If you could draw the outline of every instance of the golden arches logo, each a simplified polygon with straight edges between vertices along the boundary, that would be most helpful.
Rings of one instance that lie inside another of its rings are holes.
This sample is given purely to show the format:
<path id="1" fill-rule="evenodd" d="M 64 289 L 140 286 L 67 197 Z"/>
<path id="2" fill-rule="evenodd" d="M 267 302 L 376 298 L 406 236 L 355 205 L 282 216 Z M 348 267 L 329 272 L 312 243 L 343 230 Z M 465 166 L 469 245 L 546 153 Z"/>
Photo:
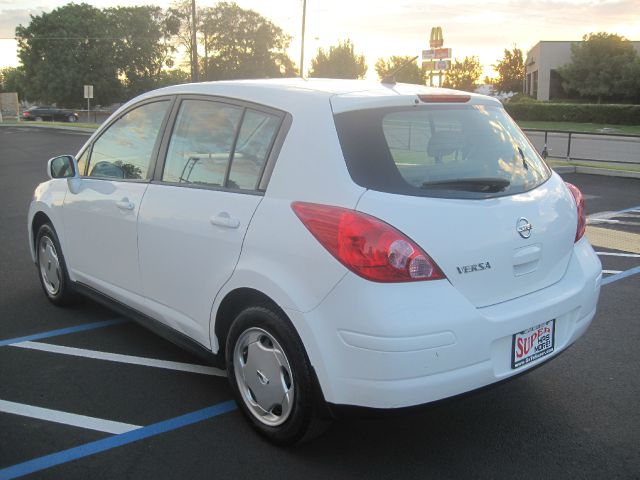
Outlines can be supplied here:
<path id="1" fill-rule="evenodd" d="M 431 29 L 430 42 L 430 47 L 433 48 L 437 48 L 442 47 L 443 43 L 443 37 L 442 28 L 440 27 L 434 27 Z"/>

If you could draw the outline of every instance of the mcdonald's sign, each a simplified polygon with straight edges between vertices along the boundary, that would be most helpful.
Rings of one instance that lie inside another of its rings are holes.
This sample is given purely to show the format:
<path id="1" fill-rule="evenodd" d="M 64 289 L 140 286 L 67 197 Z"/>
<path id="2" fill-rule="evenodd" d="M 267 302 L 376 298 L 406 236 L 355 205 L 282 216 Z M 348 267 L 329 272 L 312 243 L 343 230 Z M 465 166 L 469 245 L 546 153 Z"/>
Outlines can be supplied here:
<path id="1" fill-rule="evenodd" d="M 430 47 L 433 48 L 437 48 L 442 47 L 443 43 L 443 39 L 442 28 L 440 27 L 434 27 L 431 29 L 430 42 Z"/>

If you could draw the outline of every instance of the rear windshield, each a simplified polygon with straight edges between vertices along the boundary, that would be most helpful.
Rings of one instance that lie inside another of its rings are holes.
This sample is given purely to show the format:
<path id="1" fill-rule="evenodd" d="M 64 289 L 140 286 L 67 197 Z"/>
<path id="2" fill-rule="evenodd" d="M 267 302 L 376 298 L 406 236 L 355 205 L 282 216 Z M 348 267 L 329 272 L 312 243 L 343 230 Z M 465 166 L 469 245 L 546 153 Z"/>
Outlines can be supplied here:
<path id="1" fill-rule="evenodd" d="M 356 183 L 366 188 L 391 193 L 420 196 L 431 196 L 451 198 L 487 198 L 521 193 L 533 189 L 549 178 L 551 172 L 524 135 L 501 107 L 472 105 L 417 105 L 413 107 L 400 107 L 352 111 L 335 115 L 336 127 L 349 172 Z"/>

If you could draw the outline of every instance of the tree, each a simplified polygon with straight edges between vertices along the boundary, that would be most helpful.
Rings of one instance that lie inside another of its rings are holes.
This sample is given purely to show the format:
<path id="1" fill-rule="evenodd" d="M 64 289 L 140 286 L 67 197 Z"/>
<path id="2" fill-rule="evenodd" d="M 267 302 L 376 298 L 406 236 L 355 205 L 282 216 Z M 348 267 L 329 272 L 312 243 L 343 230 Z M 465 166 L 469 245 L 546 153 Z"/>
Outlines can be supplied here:
<path id="1" fill-rule="evenodd" d="M 497 72 L 498 76 L 493 85 L 498 92 L 522 92 L 525 73 L 525 68 L 522 50 L 515 47 L 512 50 L 504 49 L 504 57 L 496 63 L 492 65 Z"/>
<path id="2" fill-rule="evenodd" d="M 170 70 L 164 70 L 160 72 L 156 85 L 156 88 L 164 87 L 174 85 L 188 83 L 190 80 L 190 74 L 187 72 L 180 69 L 174 69 Z"/>
<path id="3" fill-rule="evenodd" d="M 374 66 L 380 80 L 382 80 L 386 77 L 394 72 L 399 68 L 405 65 L 395 76 L 395 80 L 399 82 L 424 85 L 426 80 L 425 71 L 414 62 L 416 61 L 410 62 L 414 58 L 410 56 L 392 56 L 387 60 L 380 57 Z"/>
<path id="4" fill-rule="evenodd" d="M 176 32 L 175 36 L 177 40 L 177 44 L 185 48 L 185 57 L 188 61 L 183 61 L 182 65 L 190 68 L 192 80 L 194 78 L 194 74 L 192 61 L 193 49 L 197 49 L 197 45 L 193 46 L 193 27 L 191 5 L 191 0 L 175 0 L 171 5 L 167 12 L 167 23 Z M 198 19 L 201 15 L 201 10 L 198 8 Z"/>
<path id="5" fill-rule="evenodd" d="M 203 77 L 208 80 L 240 79 L 291 76 L 297 73 L 293 62 L 286 52 L 291 39 L 283 30 L 253 10 L 244 9 L 233 3 L 222 2 L 211 8 L 205 8 L 200 11 L 200 38 L 204 48 L 204 54 L 202 67 Z"/>
<path id="6" fill-rule="evenodd" d="M 635 60 L 626 64 L 623 70 L 623 76 L 620 85 L 621 89 L 626 92 L 625 96 L 634 99 L 636 104 L 640 103 L 640 56 L 637 56 Z"/>
<path id="7" fill-rule="evenodd" d="M 354 46 L 350 39 L 339 42 L 337 46 L 331 46 L 327 52 L 321 48 L 317 52 L 316 57 L 312 59 L 312 65 L 309 73 L 309 77 L 337 78 L 346 79 L 354 79 L 363 78 L 366 73 L 367 69 L 365 62 L 365 56 L 354 54 Z"/>
<path id="8" fill-rule="evenodd" d="M 77 106 L 83 103 L 82 93 L 84 84 L 94 84 L 95 99 L 97 103 L 107 104 L 122 98 L 122 85 L 118 78 L 118 69 L 113 57 L 113 41 L 108 37 L 106 28 L 107 18 L 101 10 L 86 4 L 69 4 L 38 16 L 32 16 L 28 26 L 19 25 L 16 29 L 16 36 L 18 43 L 19 57 L 24 68 L 25 78 L 25 94 L 30 100 L 48 103 L 56 103 L 63 106 Z"/>
<path id="9" fill-rule="evenodd" d="M 19 99 L 24 99 L 24 70 L 20 67 L 6 67 L 0 70 L 0 93 L 9 92 L 17 92 Z"/>
<path id="10" fill-rule="evenodd" d="M 446 71 L 446 78 L 443 84 L 444 87 L 468 91 L 473 91 L 477 86 L 478 81 L 482 74 L 482 68 L 478 58 L 479 57 L 474 56 L 470 57 L 465 57 L 463 61 L 455 60 L 451 65 L 450 69 Z"/>
<path id="11" fill-rule="evenodd" d="M 107 104 L 123 100 L 157 87 L 161 79 L 163 68 L 172 65 L 171 55 L 173 47 L 169 42 L 170 37 L 177 33 L 178 26 L 157 7 L 123 7 L 100 10 L 86 4 L 69 4 L 49 12 L 32 18 L 28 26 L 18 26 L 16 30 L 20 59 L 24 67 L 25 93 L 30 100 L 54 103 L 67 107 L 83 105 L 83 85 L 94 85 L 95 104 Z"/>
<path id="12" fill-rule="evenodd" d="M 178 26 L 165 16 L 161 8 L 152 6 L 135 6 L 133 7 L 117 7 L 104 10 L 107 21 L 108 34 L 113 41 L 112 56 L 116 66 L 119 78 L 123 79 L 127 93 L 127 97 L 132 97 L 157 87 L 163 68 L 174 66 L 171 58 L 174 48 L 169 42 L 170 36 L 178 34 Z"/>
<path id="13" fill-rule="evenodd" d="M 571 62 L 559 69 L 565 90 L 578 92 L 582 96 L 596 98 L 600 104 L 603 97 L 626 96 L 632 96 L 638 93 L 628 90 L 629 84 L 633 82 L 627 77 L 634 74 L 634 68 L 628 66 L 637 61 L 638 56 L 631 43 L 623 37 L 617 35 L 602 32 L 585 35 L 582 42 L 573 44 L 571 48 Z"/>

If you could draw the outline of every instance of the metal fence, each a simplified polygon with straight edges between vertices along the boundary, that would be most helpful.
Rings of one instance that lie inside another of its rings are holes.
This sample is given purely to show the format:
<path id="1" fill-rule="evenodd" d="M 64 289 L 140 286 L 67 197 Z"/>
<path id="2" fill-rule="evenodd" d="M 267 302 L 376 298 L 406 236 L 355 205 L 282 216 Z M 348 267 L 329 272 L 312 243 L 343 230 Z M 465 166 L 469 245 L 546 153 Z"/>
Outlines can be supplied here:
<path id="1" fill-rule="evenodd" d="M 584 133 L 554 130 L 524 129 L 525 133 L 538 151 L 542 152 L 546 144 L 549 157 L 581 162 L 606 163 L 621 165 L 640 165 L 640 136 L 626 134 L 604 133 Z"/>
<path id="2" fill-rule="evenodd" d="M 75 110 L 79 117 L 78 120 L 80 122 L 101 124 L 111 115 L 112 111 L 98 110 L 89 110 L 91 111 L 83 110 Z"/>

